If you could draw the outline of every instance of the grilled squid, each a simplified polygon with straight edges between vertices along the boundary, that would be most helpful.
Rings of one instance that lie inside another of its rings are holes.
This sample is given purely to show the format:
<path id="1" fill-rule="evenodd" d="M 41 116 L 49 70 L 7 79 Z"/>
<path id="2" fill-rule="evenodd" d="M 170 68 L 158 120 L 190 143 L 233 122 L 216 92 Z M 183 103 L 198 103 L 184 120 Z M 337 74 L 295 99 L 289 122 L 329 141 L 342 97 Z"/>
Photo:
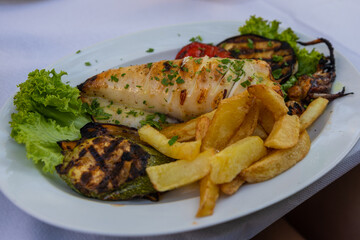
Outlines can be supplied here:
<path id="1" fill-rule="evenodd" d="M 238 94 L 244 91 L 248 86 L 261 83 L 279 90 L 279 85 L 274 82 L 270 67 L 266 62 L 259 60 L 245 60 L 222 58 L 210 58 L 206 56 L 202 58 L 187 57 L 179 60 L 167 60 L 135 66 L 123 67 L 106 71 L 87 79 L 84 83 L 78 86 L 81 92 L 81 100 L 91 105 L 95 101 L 106 110 L 111 108 L 112 114 L 123 116 L 116 119 L 119 123 L 134 127 L 139 127 L 139 123 L 127 122 L 127 120 L 135 115 L 141 116 L 143 120 L 152 113 L 160 113 L 180 121 L 185 121 L 215 109 L 221 100 Z"/>

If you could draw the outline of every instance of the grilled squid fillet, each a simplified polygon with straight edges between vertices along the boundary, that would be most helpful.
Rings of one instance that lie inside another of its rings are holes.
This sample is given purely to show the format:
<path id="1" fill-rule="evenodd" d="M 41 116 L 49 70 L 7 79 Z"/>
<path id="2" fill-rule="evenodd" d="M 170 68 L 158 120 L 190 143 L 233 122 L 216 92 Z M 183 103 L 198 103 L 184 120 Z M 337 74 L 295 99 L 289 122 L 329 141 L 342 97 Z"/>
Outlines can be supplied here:
<path id="1" fill-rule="evenodd" d="M 121 105 L 147 112 L 159 112 L 182 121 L 185 121 L 204 113 L 209 112 L 217 107 L 220 100 L 236 95 L 244 91 L 247 86 L 260 83 L 274 87 L 278 87 L 273 81 L 270 67 L 266 62 L 259 60 L 242 60 L 202 57 L 204 58 L 188 58 L 170 61 L 166 60 L 147 64 L 111 69 L 94 76 L 88 79 L 78 87 L 81 92 L 81 101 L 90 103 L 95 99 L 106 99 L 114 104 Z"/>

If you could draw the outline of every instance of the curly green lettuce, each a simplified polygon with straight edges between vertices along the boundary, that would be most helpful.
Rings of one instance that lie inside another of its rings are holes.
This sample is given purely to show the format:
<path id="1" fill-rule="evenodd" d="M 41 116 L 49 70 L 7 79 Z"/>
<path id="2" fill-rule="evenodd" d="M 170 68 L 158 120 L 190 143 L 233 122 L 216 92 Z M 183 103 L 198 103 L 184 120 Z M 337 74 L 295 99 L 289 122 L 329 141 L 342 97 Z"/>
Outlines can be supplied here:
<path id="1" fill-rule="evenodd" d="M 25 144 L 27 155 L 28 158 L 41 165 L 44 172 L 53 172 L 55 166 L 61 163 L 63 158 L 60 147 L 56 144 L 60 140 L 74 140 L 80 138 L 80 128 L 91 120 L 79 97 L 80 93 L 78 89 L 65 84 L 61 81 L 61 77 L 67 73 L 64 72 L 56 73 L 55 70 L 36 70 L 28 74 L 28 80 L 19 85 L 20 91 L 14 96 L 14 102 L 17 112 L 12 114 L 10 124 L 12 129 L 11 133 L 11 137 L 21 144 Z"/>
<path id="2" fill-rule="evenodd" d="M 297 44 L 298 37 L 290 27 L 281 32 L 280 33 L 279 28 L 280 22 L 275 20 L 269 22 L 260 17 L 252 16 L 246 21 L 245 25 L 239 28 L 239 32 L 242 34 L 255 34 L 266 38 L 278 40 L 288 42 L 291 47 L 293 48 L 298 60 L 298 71 L 295 76 L 300 76 L 306 74 L 313 74 L 316 70 L 317 65 L 319 61 L 324 55 L 314 50 L 310 51 L 304 48 L 300 48 Z"/>

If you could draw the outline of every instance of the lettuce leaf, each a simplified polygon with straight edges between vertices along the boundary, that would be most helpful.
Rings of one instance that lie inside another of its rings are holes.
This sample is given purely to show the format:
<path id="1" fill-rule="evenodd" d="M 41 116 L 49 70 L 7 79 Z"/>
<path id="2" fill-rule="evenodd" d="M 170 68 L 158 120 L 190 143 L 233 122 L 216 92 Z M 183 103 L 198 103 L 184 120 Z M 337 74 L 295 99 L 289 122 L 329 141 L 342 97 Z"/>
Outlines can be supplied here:
<path id="1" fill-rule="evenodd" d="M 297 44 L 298 37 L 290 27 L 281 32 L 280 33 L 279 28 L 280 22 L 275 20 L 269 22 L 260 17 L 257 17 L 253 15 L 246 21 L 245 25 L 239 28 L 239 32 L 242 34 L 255 34 L 266 38 L 278 40 L 288 42 L 293 49 L 297 57 L 299 66 L 296 76 L 300 76 L 304 74 L 311 74 L 315 72 L 317 65 L 319 61 L 324 55 L 318 52 L 313 49 L 309 52 L 306 48 L 300 48 Z"/>
<path id="2" fill-rule="evenodd" d="M 25 144 L 28 158 L 33 160 L 37 164 L 41 164 L 43 172 L 53 172 L 55 166 L 61 163 L 63 157 L 60 148 L 57 144 L 57 141 L 64 140 L 74 140 L 80 138 L 80 128 L 91 121 L 79 97 L 79 90 L 61 82 L 61 77 L 67 73 L 64 72 L 56 73 L 55 70 L 48 71 L 44 70 L 36 70 L 28 74 L 27 81 L 19 85 L 20 91 L 14 96 L 14 102 L 17 112 L 12 114 L 10 124 L 12 129 L 11 135 L 19 144 Z"/>

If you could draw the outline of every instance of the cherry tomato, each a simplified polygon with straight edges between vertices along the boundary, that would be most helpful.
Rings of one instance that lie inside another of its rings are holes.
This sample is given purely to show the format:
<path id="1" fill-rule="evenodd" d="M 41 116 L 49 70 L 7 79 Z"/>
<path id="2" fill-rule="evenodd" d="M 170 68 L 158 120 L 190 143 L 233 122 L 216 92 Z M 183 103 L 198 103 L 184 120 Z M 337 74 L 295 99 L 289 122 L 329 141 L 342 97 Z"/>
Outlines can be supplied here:
<path id="1" fill-rule="evenodd" d="M 180 50 L 175 59 L 181 59 L 188 56 L 197 57 L 203 57 L 206 55 L 209 57 L 213 57 L 230 58 L 231 56 L 230 52 L 229 52 L 224 49 L 214 46 L 207 44 L 197 42 L 193 42 L 185 46 Z"/>

